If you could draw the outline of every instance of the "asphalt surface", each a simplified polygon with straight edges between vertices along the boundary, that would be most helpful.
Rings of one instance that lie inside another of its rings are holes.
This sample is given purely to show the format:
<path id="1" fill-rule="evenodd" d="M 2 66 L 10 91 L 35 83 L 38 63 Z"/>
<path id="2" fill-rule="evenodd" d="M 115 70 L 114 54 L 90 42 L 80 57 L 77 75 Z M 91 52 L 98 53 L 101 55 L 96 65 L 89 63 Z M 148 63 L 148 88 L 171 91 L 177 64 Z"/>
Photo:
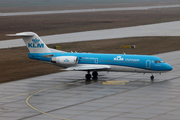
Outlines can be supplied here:
<path id="1" fill-rule="evenodd" d="M 54 120 L 58 119 L 65 120 L 121 120 L 119 119 L 128 120 L 179 120 L 180 116 L 180 62 L 180 51 L 171 52 L 157 55 L 174 67 L 173 71 L 161 74 L 155 74 L 155 81 L 152 83 L 149 78 L 152 74 L 128 73 L 112 72 L 108 73 L 104 72 L 99 73 L 98 81 L 86 82 L 84 78 L 85 72 L 63 72 L 25 79 L 19 81 L 0 84 L 0 119 L 13 120 Z M 172 22 L 140 26 L 123 28 L 102 30 L 82 32 L 57 35 L 45 36 L 41 38 L 48 44 L 52 43 L 69 42 L 92 40 L 129 37 L 142 36 L 179 36 L 180 31 L 179 27 L 180 21 Z M 0 48 L 24 46 L 24 43 L 19 39 L 6 41 L 0 41 Z"/>
<path id="2" fill-rule="evenodd" d="M 66 10 L 50 11 L 42 11 L 26 12 L 20 12 L 4 13 L 0 13 L 0 16 L 15 16 L 30 15 L 36 15 L 51 14 L 57 14 L 72 13 L 76 13 L 91 12 L 95 12 L 110 11 L 122 11 L 127 10 L 125 11 L 130 10 L 145 10 L 156 9 L 165 8 L 169 8 L 180 7 L 180 5 L 163 5 L 161 6 L 152 6 L 136 7 L 126 7 L 122 8 L 124 7 L 120 8 L 109 8 L 93 9 L 87 9 L 71 10 Z"/>
<path id="3" fill-rule="evenodd" d="M 149 36 L 180 36 L 180 21 L 173 21 L 175 22 L 170 22 L 154 24 L 145 25 L 129 27 L 119 28 L 109 29 L 99 30 L 80 32 L 73 33 L 61 34 L 45 36 L 41 36 L 42 40 L 47 44 L 60 43 L 71 42 L 82 41 L 99 40 L 106 39 L 121 38 L 130 37 Z M 14 39 L 12 40 L 8 40 L 0 41 L 0 49 L 6 48 L 17 47 L 25 46 L 25 44 L 22 39 Z M 8 33 L 11 34 L 16 34 L 14 33 Z M 23 31 L 21 32 L 25 32 L 27 31 Z"/>
<path id="4" fill-rule="evenodd" d="M 65 120 L 171 120 L 179 120 L 180 116 L 180 55 L 180 51 L 171 52 L 157 55 L 165 61 L 173 66 L 173 71 L 161 74 L 155 74 L 155 81 L 152 83 L 149 78 L 151 74 L 133 73 L 107 72 L 99 72 L 99 76 L 98 81 L 86 82 L 84 78 L 85 72 L 63 72 L 25 79 L 19 81 L 0 84 L 0 119 L 13 120 L 54 120 L 58 119 Z"/>

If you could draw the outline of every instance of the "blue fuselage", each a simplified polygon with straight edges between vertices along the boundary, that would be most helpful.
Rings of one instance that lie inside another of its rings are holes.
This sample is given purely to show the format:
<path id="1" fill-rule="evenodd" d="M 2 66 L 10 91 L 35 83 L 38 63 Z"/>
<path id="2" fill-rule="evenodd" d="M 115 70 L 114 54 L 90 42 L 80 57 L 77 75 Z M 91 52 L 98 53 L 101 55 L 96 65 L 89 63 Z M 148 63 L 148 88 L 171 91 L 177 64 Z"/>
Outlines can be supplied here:
<path id="1" fill-rule="evenodd" d="M 89 53 L 71 53 L 66 52 L 62 53 L 29 53 L 28 56 L 29 58 L 38 60 L 51 62 L 51 58 L 53 57 L 68 56 L 73 56 L 77 57 L 78 61 L 77 63 L 78 65 L 85 64 L 103 65 L 107 65 L 111 66 L 111 68 L 110 70 L 114 71 L 141 72 L 145 72 L 143 73 L 150 72 L 157 72 L 161 73 L 162 72 L 171 71 L 172 69 L 172 67 L 168 64 L 164 62 L 163 62 L 161 58 L 155 56 L 143 55 L 133 55 L 115 54 L 107 54 Z M 61 66 L 60 64 L 59 66 Z"/>

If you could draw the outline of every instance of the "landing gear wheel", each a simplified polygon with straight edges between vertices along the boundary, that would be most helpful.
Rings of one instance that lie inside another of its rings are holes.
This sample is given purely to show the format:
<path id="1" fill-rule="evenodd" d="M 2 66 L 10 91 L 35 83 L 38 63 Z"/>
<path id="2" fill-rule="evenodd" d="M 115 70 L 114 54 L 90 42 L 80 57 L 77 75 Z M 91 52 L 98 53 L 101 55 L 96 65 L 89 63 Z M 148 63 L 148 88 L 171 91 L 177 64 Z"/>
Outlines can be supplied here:
<path id="1" fill-rule="evenodd" d="M 150 77 L 152 83 L 153 81 L 154 83 L 154 76 L 153 75 Z"/>
<path id="2" fill-rule="evenodd" d="M 86 74 L 85 77 L 87 80 L 90 80 L 91 76 L 91 74 Z"/>
<path id="3" fill-rule="evenodd" d="M 93 78 L 93 80 L 97 80 L 98 76 L 97 78 L 98 75 L 98 72 L 96 71 L 95 70 L 92 74 Z"/>

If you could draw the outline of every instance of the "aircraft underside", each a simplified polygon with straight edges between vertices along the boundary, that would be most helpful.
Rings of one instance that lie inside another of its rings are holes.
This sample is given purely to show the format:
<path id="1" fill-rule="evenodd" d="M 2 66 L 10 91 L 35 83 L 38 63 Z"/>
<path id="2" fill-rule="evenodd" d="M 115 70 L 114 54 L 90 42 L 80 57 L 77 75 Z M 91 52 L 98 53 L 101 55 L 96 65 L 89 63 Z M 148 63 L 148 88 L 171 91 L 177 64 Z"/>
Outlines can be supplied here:
<path id="1" fill-rule="evenodd" d="M 79 71 L 87 71 L 87 75 L 86 73 L 85 77 L 88 81 L 89 80 L 92 78 L 93 80 L 97 80 L 98 78 L 98 71 L 104 71 L 111 72 L 109 71 L 116 72 L 128 72 L 143 73 L 162 73 L 167 71 L 156 71 L 149 69 L 145 69 L 133 67 L 120 66 L 110 65 L 102 65 L 94 64 L 96 65 L 86 64 L 78 64 L 76 65 L 75 65 L 71 67 L 68 66 L 68 68 L 64 70 Z M 154 79 L 154 76 L 152 75 L 151 74 L 150 78 L 153 82 Z M 84 68 L 85 65 L 86 67 L 87 68 L 83 69 L 80 68 Z M 92 75 L 91 73 L 92 71 Z"/>

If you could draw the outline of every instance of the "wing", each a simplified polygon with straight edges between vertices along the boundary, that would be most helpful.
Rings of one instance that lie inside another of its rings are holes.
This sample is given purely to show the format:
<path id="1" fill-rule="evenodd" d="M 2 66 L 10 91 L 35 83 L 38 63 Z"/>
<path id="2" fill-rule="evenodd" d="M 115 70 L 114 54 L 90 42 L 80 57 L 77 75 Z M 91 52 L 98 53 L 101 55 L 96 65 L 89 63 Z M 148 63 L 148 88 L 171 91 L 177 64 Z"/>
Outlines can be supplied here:
<path id="1" fill-rule="evenodd" d="M 94 65 L 96 64 L 91 65 L 87 64 L 89 65 L 86 64 L 82 65 L 83 64 L 71 67 L 66 68 L 65 70 L 69 70 L 82 71 L 86 71 L 91 70 L 89 71 L 95 70 L 102 71 L 106 71 L 111 68 L 109 67 L 111 66 L 105 65 Z"/>

